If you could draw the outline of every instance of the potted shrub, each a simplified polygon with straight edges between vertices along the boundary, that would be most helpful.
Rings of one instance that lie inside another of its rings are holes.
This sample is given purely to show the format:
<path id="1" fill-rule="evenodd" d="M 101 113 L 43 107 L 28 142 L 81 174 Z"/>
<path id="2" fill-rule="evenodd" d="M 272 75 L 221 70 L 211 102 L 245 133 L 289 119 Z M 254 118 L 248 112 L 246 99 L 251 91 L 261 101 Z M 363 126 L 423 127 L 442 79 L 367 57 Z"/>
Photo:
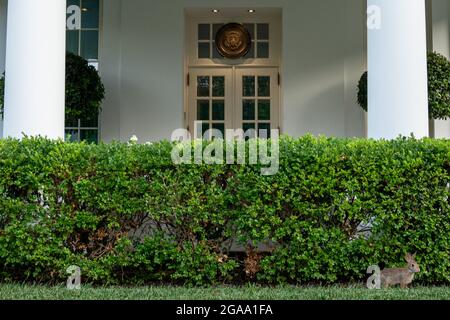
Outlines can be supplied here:
<path id="1" fill-rule="evenodd" d="M 66 71 L 65 106 L 66 122 L 70 119 L 81 119 L 91 120 L 97 118 L 101 109 L 101 104 L 105 95 L 105 90 L 100 77 L 96 69 L 88 64 L 87 60 L 81 57 L 71 53 L 66 53 Z M 0 80 L 0 114 L 3 118 L 4 104 L 4 84 L 5 80 L 4 73 Z"/>
<path id="2" fill-rule="evenodd" d="M 432 52 L 428 54 L 428 77 L 429 113 L 430 119 L 438 119 L 445 120 L 450 118 L 450 62 L 447 58 L 440 54 Z M 367 88 L 368 74 L 366 71 L 362 76 L 358 84 L 358 93 L 357 102 L 366 112 L 368 109 L 368 92 Z"/>

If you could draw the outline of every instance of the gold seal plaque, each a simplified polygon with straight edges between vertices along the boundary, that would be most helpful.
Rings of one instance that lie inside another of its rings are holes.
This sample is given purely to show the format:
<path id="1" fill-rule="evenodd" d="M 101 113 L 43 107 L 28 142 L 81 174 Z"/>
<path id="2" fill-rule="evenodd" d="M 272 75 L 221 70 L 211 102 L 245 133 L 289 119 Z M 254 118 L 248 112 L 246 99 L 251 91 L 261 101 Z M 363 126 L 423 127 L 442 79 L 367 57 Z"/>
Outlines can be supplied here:
<path id="1" fill-rule="evenodd" d="M 251 48 L 252 42 L 251 36 L 249 32 L 242 24 L 236 23 L 229 23 L 222 27 L 217 33 L 215 41 L 216 45 L 218 51 L 223 57 L 231 59 L 238 59 L 244 57 L 248 53 Z"/>

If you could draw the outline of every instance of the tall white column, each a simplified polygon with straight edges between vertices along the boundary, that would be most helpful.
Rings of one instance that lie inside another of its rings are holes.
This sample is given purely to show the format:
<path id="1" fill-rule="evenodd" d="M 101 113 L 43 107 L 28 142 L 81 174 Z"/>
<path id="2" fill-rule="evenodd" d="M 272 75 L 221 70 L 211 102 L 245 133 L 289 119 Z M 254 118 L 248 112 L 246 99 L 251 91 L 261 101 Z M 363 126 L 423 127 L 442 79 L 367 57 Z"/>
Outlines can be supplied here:
<path id="1" fill-rule="evenodd" d="M 370 138 L 381 139 L 379 138 L 393 139 L 400 135 L 407 136 L 413 134 L 417 138 L 429 136 L 427 70 L 426 21 L 425 0 L 368 0 L 369 21 L 368 40 L 368 69 L 369 73 L 368 86 L 368 134 Z"/>
<path id="2" fill-rule="evenodd" d="M 64 138 L 65 67 L 65 34 L 66 12 L 66 0 L 13 0 L 8 2 L 7 33 L 5 103 L 4 126 L 4 137 L 22 138 L 24 134 L 30 136 L 45 136 L 52 139 Z"/>

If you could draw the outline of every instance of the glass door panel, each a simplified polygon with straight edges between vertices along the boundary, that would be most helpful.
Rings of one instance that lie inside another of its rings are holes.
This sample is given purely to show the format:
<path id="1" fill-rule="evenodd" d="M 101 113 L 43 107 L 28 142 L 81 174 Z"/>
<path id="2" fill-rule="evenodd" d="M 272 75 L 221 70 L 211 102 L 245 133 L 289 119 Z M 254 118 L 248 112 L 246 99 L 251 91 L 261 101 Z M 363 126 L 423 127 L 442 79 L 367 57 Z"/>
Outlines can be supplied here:
<path id="1" fill-rule="evenodd" d="M 236 129 L 243 129 L 244 131 L 253 130 L 255 135 L 262 138 L 270 138 L 270 130 L 279 128 L 279 99 L 278 70 L 275 68 L 240 68 L 236 70 L 235 76 L 236 92 L 235 97 L 236 119 L 235 117 Z"/>
<path id="2" fill-rule="evenodd" d="M 189 129 L 192 135 L 199 139 L 200 135 L 205 138 L 211 138 L 211 130 L 219 130 L 223 138 L 225 135 L 225 130 L 232 128 L 233 122 L 233 101 L 232 72 L 230 68 L 211 69 L 211 68 L 190 69 L 189 78 L 189 104 L 188 108 L 189 120 Z M 206 131 L 210 131 L 210 136 L 205 136 Z"/>

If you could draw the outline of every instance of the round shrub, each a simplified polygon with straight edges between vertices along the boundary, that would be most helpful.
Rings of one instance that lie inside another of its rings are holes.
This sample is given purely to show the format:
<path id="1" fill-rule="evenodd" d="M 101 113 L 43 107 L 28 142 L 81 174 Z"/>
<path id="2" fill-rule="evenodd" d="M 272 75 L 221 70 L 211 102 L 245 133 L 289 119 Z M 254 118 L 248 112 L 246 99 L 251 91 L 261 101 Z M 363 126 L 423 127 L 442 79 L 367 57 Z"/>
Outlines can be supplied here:
<path id="1" fill-rule="evenodd" d="M 105 95 L 105 90 L 100 77 L 98 73 L 94 67 L 89 65 L 85 59 L 72 53 L 66 53 L 66 85 L 65 108 L 66 118 L 71 119 L 78 119 L 80 118 L 88 120 L 94 119 L 98 116 L 103 99 Z M 3 118 L 4 106 L 4 87 L 5 77 L 0 77 L 0 114 Z"/>
<path id="2" fill-rule="evenodd" d="M 103 101 L 105 94 L 105 90 L 100 77 L 97 71 L 93 66 L 89 66 L 87 61 L 81 57 L 71 53 L 67 53 L 66 58 L 66 98 L 65 102 L 66 106 L 66 118 L 71 119 L 81 119 L 91 120 L 96 118 L 100 112 L 101 102 Z"/>
<path id="3" fill-rule="evenodd" d="M 430 119 L 442 119 L 444 120 L 450 117 L 450 61 L 440 54 L 436 53 L 428 53 L 428 65 L 429 111 Z M 368 78 L 368 74 L 366 71 L 361 77 L 358 86 L 357 102 L 366 112 L 368 109 L 368 92 L 367 88 Z"/>
<path id="4" fill-rule="evenodd" d="M 368 86 L 367 88 L 368 82 L 368 71 L 364 72 L 359 81 L 358 86 L 357 103 L 367 112 L 368 110 Z"/>
<path id="5" fill-rule="evenodd" d="M 428 80 L 429 96 L 430 118 L 437 119 L 446 119 L 450 117 L 450 62 L 442 55 L 435 53 L 430 53 L 428 56 Z"/>

